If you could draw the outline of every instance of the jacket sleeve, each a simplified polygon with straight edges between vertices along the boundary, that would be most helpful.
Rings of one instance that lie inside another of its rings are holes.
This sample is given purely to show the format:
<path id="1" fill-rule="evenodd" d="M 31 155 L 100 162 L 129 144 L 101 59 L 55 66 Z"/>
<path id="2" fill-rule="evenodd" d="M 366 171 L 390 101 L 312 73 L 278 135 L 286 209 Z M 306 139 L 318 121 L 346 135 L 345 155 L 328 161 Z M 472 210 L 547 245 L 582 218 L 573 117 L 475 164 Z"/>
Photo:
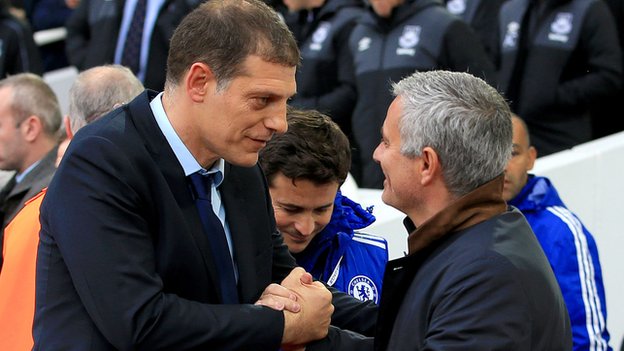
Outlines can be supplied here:
<path id="1" fill-rule="evenodd" d="M 588 350 L 607 350 L 609 336 L 606 326 L 606 302 L 601 269 L 597 247 L 593 237 L 582 224 L 577 217 L 564 207 L 548 207 L 549 214 L 544 217 L 535 231 L 540 233 L 540 240 L 561 289 L 569 314 L 572 327 L 575 351 Z"/>
<path id="2" fill-rule="evenodd" d="M 606 5 L 601 1 L 594 1 L 588 11 L 584 20 L 581 36 L 577 50 L 583 54 L 582 59 L 587 63 L 586 74 L 566 80 L 564 76 L 558 88 L 556 97 L 558 105 L 565 107 L 575 107 L 580 106 L 589 107 L 604 98 L 608 98 L 611 94 L 621 88 L 622 76 L 622 54 L 618 39 L 617 30 L 612 15 Z"/>

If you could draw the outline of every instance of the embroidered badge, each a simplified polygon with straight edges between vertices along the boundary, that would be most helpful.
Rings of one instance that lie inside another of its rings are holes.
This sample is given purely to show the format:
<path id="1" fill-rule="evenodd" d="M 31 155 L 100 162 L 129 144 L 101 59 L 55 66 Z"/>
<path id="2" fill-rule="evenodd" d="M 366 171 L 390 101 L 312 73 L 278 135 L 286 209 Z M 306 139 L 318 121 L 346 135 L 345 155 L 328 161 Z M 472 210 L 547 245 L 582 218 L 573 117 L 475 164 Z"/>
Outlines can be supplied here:
<path id="1" fill-rule="evenodd" d="M 416 26 L 408 25 L 404 27 L 403 32 L 399 40 L 399 47 L 396 51 L 397 55 L 408 55 L 413 56 L 415 55 L 415 51 L 414 47 L 419 43 L 421 31 L 421 26 Z"/>
<path id="2" fill-rule="evenodd" d="M 331 22 L 321 22 L 318 27 L 315 31 L 312 36 L 312 42 L 310 45 L 310 50 L 317 51 L 321 51 L 323 42 L 327 39 L 329 32 L 331 28 Z"/>
<path id="3" fill-rule="evenodd" d="M 573 14 L 571 13 L 558 13 L 555 18 L 550 27 L 551 32 L 548 35 L 549 40 L 553 41 L 557 41 L 565 43 L 569 40 L 568 34 L 572 31 L 573 25 L 572 26 Z"/>
<path id="4" fill-rule="evenodd" d="M 510 22 L 507 26 L 507 30 L 503 41 L 503 47 L 512 48 L 517 46 L 517 41 L 518 39 L 520 26 L 518 22 L 512 21 L 514 22 Z"/>
<path id="5" fill-rule="evenodd" d="M 378 290 L 376 286 L 372 280 L 368 277 L 363 275 L 357 275 L 350 280 L 348 287 L 348 294 L 362 301 L 372 301 L 378 304 Z"/>
<path id="6" fill-rule="evenodd" d="M 371 44 L 371 38 L 367 37 L 363 37 L 358 43 L 358 51 L 361 52 L 369 49 Z"/>
<path id="7" fill-rule="evenodd" d="M 466 1 L 464 0 L 451 0 L 447 2 L 447 10 L 451 13 L 458 16 L 464 13 L 466 9 Z"/>

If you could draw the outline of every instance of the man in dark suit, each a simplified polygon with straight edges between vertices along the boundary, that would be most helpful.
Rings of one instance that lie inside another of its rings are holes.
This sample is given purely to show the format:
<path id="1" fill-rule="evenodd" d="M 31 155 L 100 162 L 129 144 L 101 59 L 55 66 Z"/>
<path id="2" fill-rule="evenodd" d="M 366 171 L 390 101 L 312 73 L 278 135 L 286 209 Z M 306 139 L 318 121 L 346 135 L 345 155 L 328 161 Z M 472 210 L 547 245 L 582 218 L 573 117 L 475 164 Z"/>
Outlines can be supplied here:
<path id="1" fill-rule="evenodd" d="M 184 16 L 202 2 L 198 0 L 82 0 L 67 21 L 66 55 L 70 63 L 81 70 L 105 64 L 116 63 L 129 67 L 143 83 L 145 87 L 159 91 L 163 89 L 165 78 L 165 69 L 170 39 L 174 30 Z"/>
<path id="2" fill-rule="evenodd" d="M 50 181 L 55 171 L 56 147 L 58 140 L 56 135 L 61 123 L 61 113 L 57 99 L 53 91 L 39 76 L 28 73 L 22 73 L 0 80 L 0 169 L 17 172 L 0 191 L 0 255 L 2 251 L 2 238 L 5 227 L 15 215 L 23 207 L 25 202 L 46 187 Z M 0 267 L 3 262 L 0 257 Z"/>
<path id="3" fill-rule="evenodd" d="M 147 91 L 128 104 L 80 130 L 73 139 L 41 206 L 41 228 L 37 267 L 36 308 L 33 332 L 36 350 L 259 350 L 296 349 L 307 343 L 306 350 L 349 349 L 349 344 L 364 337 L 328 326 L 329 321 L 345 329 L 373 333 L 376 309 L 344 295 L 327 289 L 296 265 L 275 226 L 266 180 L 257 164 L 258 152 L 274 134 L 286 131 L 286 100 L 295 93 L 295 68 L 300 57 L 295 40 L 274 11 L 258 0 L 210 0 L 189 14 L 174 32 L 168 60 L 165 93 Z"/>

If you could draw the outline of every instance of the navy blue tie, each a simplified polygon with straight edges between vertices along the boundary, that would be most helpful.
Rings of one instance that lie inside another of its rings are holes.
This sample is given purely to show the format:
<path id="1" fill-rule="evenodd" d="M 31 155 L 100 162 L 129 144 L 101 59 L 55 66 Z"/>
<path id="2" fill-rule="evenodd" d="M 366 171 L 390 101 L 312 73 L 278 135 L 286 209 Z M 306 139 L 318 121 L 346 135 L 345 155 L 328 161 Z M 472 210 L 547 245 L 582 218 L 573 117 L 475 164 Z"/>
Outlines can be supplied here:
<path id="1" fill-rule="evenodd" d="M 233 264 L 223 225 L 213 210 L 211 200 L 211 195 L 212 175 L 206 175 L 196 172 L 189 176 L 195 191 L 195 200 L 205 232 L 208 236 L 211 249 L 219 277 L 222 302 L 226 304 L 238 304 L 239 300 L 235 278 Z"/>
<path id="2" fill-rule="evenodd" d="M 142 42 L 147 0 L 138 0 L 135 7 L 131 22 L 128 29 L 121 59 L 121 64 L 131 69 L 136 74 L 138 73 L 140 66 L 140 59 Z"/>

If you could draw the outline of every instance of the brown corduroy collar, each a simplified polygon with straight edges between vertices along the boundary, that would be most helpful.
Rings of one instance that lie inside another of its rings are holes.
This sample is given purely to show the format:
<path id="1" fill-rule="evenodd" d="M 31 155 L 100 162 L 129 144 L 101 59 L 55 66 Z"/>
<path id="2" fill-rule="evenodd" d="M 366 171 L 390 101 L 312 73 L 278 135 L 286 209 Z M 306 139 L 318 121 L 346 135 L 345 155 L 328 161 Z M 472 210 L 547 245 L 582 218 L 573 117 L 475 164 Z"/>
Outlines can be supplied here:
<path id="1" fill-rule="evenodd" d="M 482 185 L 471 192 L 461 197 L 454 201 L 447 207 L 433 216 L 409 234 L 408 241 L 409 254 L 412 254 L 430 245 L 434 242 L 440 239 L 449 233 L 461 230 L 477 224 L 505 211 L 507 206 L 502 197 L 502 191 L 504 183 L 504 175 L 501 175 Z"/>

